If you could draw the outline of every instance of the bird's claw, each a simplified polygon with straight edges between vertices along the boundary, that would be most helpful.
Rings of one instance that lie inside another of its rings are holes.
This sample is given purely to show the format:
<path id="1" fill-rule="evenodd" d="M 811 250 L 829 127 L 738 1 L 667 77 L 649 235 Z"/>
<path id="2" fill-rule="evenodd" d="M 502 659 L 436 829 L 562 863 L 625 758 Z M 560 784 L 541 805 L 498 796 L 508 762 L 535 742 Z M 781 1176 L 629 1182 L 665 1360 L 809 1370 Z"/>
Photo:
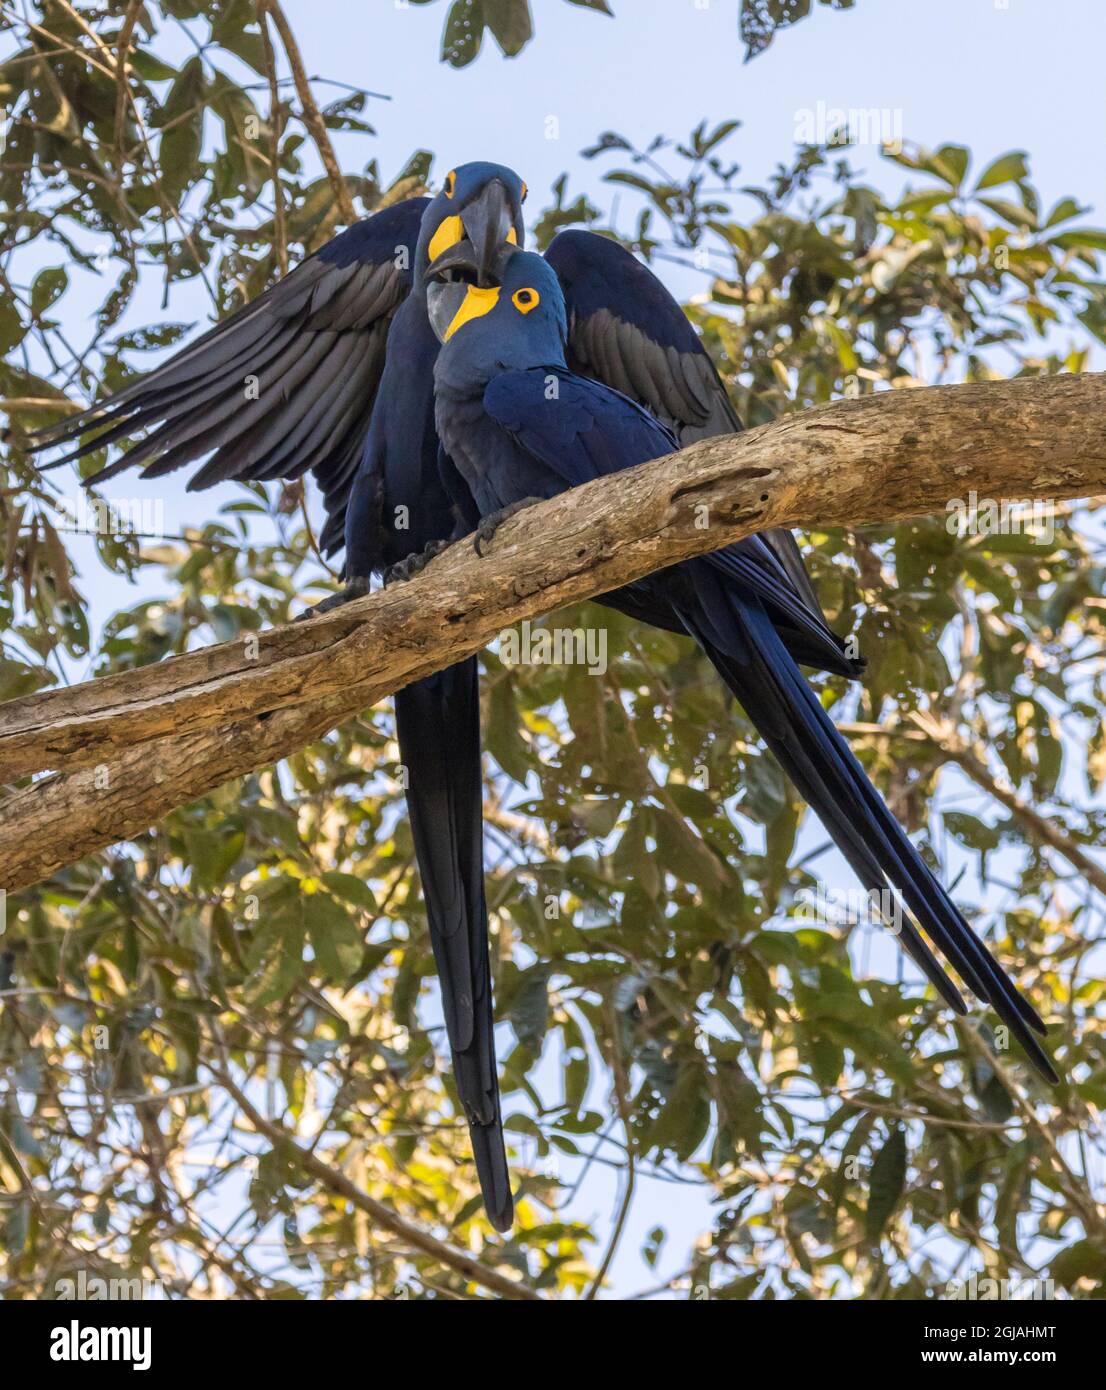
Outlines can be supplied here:
<path id="1" fill-rule="evenodd" d="M 317 604 L 310 607 L 296 617 L 295 621 L 303 621 L 331 611 L 367 594 L 369 590 L 369 580 L 365 577 L 355 577 L 348 582 L 342 590 L 327 597 Z"/>
<path id="2" fill-rule="evenodd" d="M 429 542 L 423 551 L 414 553 L 389 568 L 384 575 L 385 587 L 394 582 L 404 582 L 410 580 L 423 570 L 431 560 L 448 549 L 451 543 L 448 539 Z"/>
<path id="3" fill-rule="evenodd" d="M 473 545 L 478 556 L 483 557 L 489 544 L 503 523 L 519 512 L 546 499 L 538 497 L 527 497 L 489 514 L 480 521 L 473 534 Z"/>

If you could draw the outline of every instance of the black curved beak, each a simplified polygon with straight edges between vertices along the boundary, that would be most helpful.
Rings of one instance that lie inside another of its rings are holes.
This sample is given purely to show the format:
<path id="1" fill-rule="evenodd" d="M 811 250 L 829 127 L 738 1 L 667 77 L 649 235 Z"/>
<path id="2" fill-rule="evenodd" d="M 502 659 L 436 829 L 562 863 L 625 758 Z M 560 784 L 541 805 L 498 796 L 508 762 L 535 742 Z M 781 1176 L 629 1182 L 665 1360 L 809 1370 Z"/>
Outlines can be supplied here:
<path id="1" fill-rule="evenodd" d="M 473 245 L 466 237 L 441 253 L 429 266 L 424 274 L 424 280 L 428 286 L 437 281 L 460 280 L 472 284 L 479 283 L 480 269 L 478 257 Z"/>
<path id="2" fill-rule="evenodd" d="M 492 179 L 477 198 L 461 211 L 460 215 L 463 228 L 473 250 L 478 285 L 485 288 L 490 282 L 500 245 L 506 242 L 513 225 L 513 214 L 507 189 L 499 179 Z"/>
<path id="3" fill-rule="evenodd" d="M 464 287 L 472 285 L 485 288 L 501 285 L 507 264 L 518 249 L 513 242 L 501 241 L 495 249 L 488 264 L 481 269 L 477 252 L 467 237 L 439 255 L 426 271 L 424 277 L 429 294 L 433 296 L 436 286 L 459 283 Z M 436 301 L 443 302 L 439 293 Z"/>
<path id="4" fill-rule="evenodd" d="M 505 232 L 496 242 L 489 241 L 492 232 L 488 232 L 481 247 L 472 240 L 469 225 L 465 222 L 465 230 L 470 233 L 444 251 L 433 261 L 424 274 L 428 315 L 432 327 L 440 342 L 445 342 L 448 329 L 472 289 L 489 290 L 502 284 L 508 262 L 518 249 L 514 243 L 507 241 Z M 478 215 L 475 226 L 476 235 L 479 239 L 484 229 Z"/>
<path id="5" fill-rule="evenodd" d="M 460 280 L 453 281 L 434 278 L 429 281 L 427 289 L 427 311 L 431 326 L 440 343 L 444 342 L 449 326 L 466 298 L 470 284 Z"/>

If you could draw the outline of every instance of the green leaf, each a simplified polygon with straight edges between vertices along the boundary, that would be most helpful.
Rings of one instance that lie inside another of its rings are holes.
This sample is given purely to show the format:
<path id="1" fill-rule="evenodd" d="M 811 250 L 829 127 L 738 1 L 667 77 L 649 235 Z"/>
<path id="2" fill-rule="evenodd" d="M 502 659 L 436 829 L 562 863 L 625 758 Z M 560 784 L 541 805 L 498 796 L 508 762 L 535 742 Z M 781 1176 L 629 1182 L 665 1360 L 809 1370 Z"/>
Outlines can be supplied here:
<path id="1" fill-rule="evenodd" d="M 907 1164 L 906 1133 L 900 1128 L 895 1128 L 874 1160 L 870 1176 L 868 1201 L 865 1216 L 865 1235 L 870 1244 L 877 1245 L 885 1228 L 898 1203 L 904 1189 Z"/>
<path id="2" fill-rule="evenodd" d="M 813 0 L 742 0 L 739 23 L 741 40 L 746 44 L 745 60 L 748 61 L 769 46 L 777 30 L 787 27 L 810 14 Z M 850 9 L 855 0 L 822 0 L 823 4 L 831 3 L 835 9 Z"/>
<path id="3" fill-rule="evenodd" d="M 347 912 L 330 895 L 319 893 L 303 895 L 303 914 L 308 934 L 316 959 L 328 976 L 337 981 L 344 981 L 360 970 L 363 951 L 363 936 Z"/>
<path id="4" fill-rule="evenodd" d="M 647 846 L 646 839 L 652 828 L 652 821 L 647 809 L 642 808 L 636 812 L 622 831 L 619 841 L 611 857 L 611 865 L 618 880 L 640 884 L 653 898 L 660 892 L 661 874 L 656 858 Z M 1104 768 L 1103 777 L 1106 778 L 1106 755 L 1104 755 Z"/>
<path id="5" fill-rule="evenodd" d="M 262 929 L 250 952 L 251 962 L 258 961 L 246 988 L 246 998 L 252 1006 L 261 1006 L 284 998 L 298 982 L 303 964 L 304 920 L 302 911 L 295 907 L 274 916 Z"/>
<path id="6" fill-rule="evenodd" d="M 550 1008 L 548 988 L 552 967 L 541 962 L 524 971 L 512 1001 L 509 1018 L 520 1045 L 530 1050 L 535 1056 L 540 1052 L 549 1024 Z"/>
<path id="7" fill-rule="evenodd" d="M 225 0 L 216 9 L 211 28 L 211 39 L 250 65 L 257 73 L 266 74 L 264 42 L 258 29 L 249 27 L 254 23 L 255 9 L 253 0 Z"/>
<path id="8" fill-rule="evenodd" d="M 68 276 L 64 267 L 48 267 L 39 272 L 32 285 L 30 298 L 32 313 L 38 319 L 61 297 L 68 285 Z"/>
<path id="9" fill-rule="evenodd" d="M 984 854 L 998 847 L 1001 835 L 1001 828 L 989 826 L 978 818 L 967 813 L 946 810 L 943 814 L 944 824 L 962 843 Z"/>
<path id="10" fill-rule="evenodd" d="M 13 1201 L 4 1223 L 2 1242 L 9 1255 L 14 1257 L 20 1255 L 25 1248 L 30 1228 L 31 1206 L 30 1197 L 24 1192 Z"/>
<path id="11" fill-rule="evenodd" d="M 226 832 L 197 829 L 185 829 L 183 836 L 189 861 L 198 884 L 208 887 L 222 887 L 231 868 L 242 852 L 245 842 L 245 835 L 243 831 Z"/>
<path id="12" fill-rule="evenodd" d="M 1078 1241 L 1053 1256 L 1048 1269 L 1049 1276 L 1069 1291 L 1081 1280 L 1085 1279 L 1099 1289 L 1106 1283 L 1106 1240 L 1100 1237 L 1090 1237 Z"/>
<path id="13" fill-rule="evenodd" d="M 1060 234 L 1050 239 L 1052 244 L 1062 249 L 1106 251 L 1106 230 L 1091 228 L 1084 228 Z"/>
<path id="14" fill-rule="evenodd" d="M 369 885 L 354 874 L 336 871 L 327 871 L 321 877 L 323 882 L 330 891 L 340 898 L 364 910 L 375 913 L 377 909 L 375 897 Z"/>
<path id="15" fill-rule="evenodd" d="M 787 802 L 787 791 L 779 765 L 769 756 L 763 755 L 747 759 L 745 767 L 746 796 L 741 809 L 766 824 L 773 822 L 783 810 Z"/>
<path id="16" fill-rule="evenodd" d="M 531 765 L 529 748 L 519 732 L 520 716 L 515 697 L 513 678 L 505 677 L 493 682 L 489 700 L 489 716 L 485 730 L 485 746 L 507 774 L 522 785 L 527 781 Z"/>
<path id="17" fill-rule="evenodd" d="M 666 1230 L 661 1226 L 656 1226 L 648 1232 L 642 1247 L 642 1257 L 647 1266 L 651 1269 L 655 1268 L 662 1252 L 666 1239 Z"/>
<path id="18" fill-rule="evenodd" d="M 709 134 L 704 136 L 696 142 L 696 153 L 701 157 L 708 154 L 724 141 L 742 125 L 742 121 L 735 119 L 721 121 Z"/>
<path id="19" fill-rule="evenodd" d="M 3 1127 L 13 1147 L 22 1154 L 40 1160 L 45 1156 L 42 1147 L 37 1138 L 22 1118 L 17 1112 L 10 1112 L 3 1122 Z"/>
<path id="20" fill-rule="evenodd" d="M 158 148 L 158 159 L 165 195 L 175 204 L 179 204 L 187 191 L 203 172 L 200 161 L 202 147 L 205 106 L 206 81 L 202 62 L 197 56 L 185 62 L 154 125 L 166 127 Z"/>
<path id="21" fill-rule="evenodd" d="M 485 20 L 483 0 L 455 0 L 449 11 L 443 36 L 441 56 L 442 60 L 457 68 L 464 67 L 473 61 L 478 54 L 482 43 Z"/>
<path id="22" fill-rule="evenodd" d="M 743 1146 L 755 1156 L 761 1153 L 762 1100 L 759 1090 L 737 1063 L 719 1062 L 715 1074 L 715 1096 L 718 1104 L 720 1121 L 725 1127 L 734 1143 Z"/>
<path id="23" fill-rule="evenodd" d="M 996 159 L 984 170 L 975 186 L 975 192 L 1009 182 L 1017 182 L 1029 176 L 1027 157 L 1024 151 L 1013 151 Z"/>
<path id="24" fill-rule="evenodd" d="M 2 298 L 0 302 L 0 352 L 6 353 L 19 344 L 24 336 L 25 329 L 17 307 L 9 298 Z"/>
<path id="25" fill-rule="evenodd" d="M 483 0 L 485 21 L 505 56 L 515 57 L 533 36 L 533 27 L 528 0 Z"/>
<path id="26" fill-rule="evenodd" d="M 141 46 L 133 46 L 128 57 L 128 64 L 138 76 L 148 82 L 165 81 L 175 78 L 177 70 L 171 65 L 163 61 Z"/>
<path id="27" fill-rule="evenodd" d="M 980 197 L 979 202 L 1005 221 L 1018 229 L 1034 230 L 1038 223 L 1035 215 L 1022 206 L 1003 199 L 988 197 Z"/>
<path id="28" fill-rule="evenodd" d="M 671 1150 L 683 1161 L 688 1160 L 705 1137 L 710 1121 L 710 1097 L 706 1087 L 707 1075 L 702 1059 L 681 1064 L 674 1086 L 648 1133 L 648 1148 L 662 1152 Z"/>
<path id="29" fill-rule="evenodd" d="M 726 874 L 722 864 L 705 842 L 684 818 L 675 815 L 662 806 L 652 809 L 652 821 L 656 837 L 659 865 L 685 883 L 694 883 L 706 890 L 717 888 Z"/>
<path id="30" fill-rule="evenodd" d="M 970 155 L 966 147 L 952 144 L 944 144 L 937 149 L 929 162 L 930 167 L 953 188 L 959 188 L 969 167 Z"/>
<path id="31" fill-rule="evenodd" d="M 1058 201 L 1043 224 L 1044 228 L 1048 229 L 1083 213 L 1088 210 L 1074 198 L 1067 197 Z"/>

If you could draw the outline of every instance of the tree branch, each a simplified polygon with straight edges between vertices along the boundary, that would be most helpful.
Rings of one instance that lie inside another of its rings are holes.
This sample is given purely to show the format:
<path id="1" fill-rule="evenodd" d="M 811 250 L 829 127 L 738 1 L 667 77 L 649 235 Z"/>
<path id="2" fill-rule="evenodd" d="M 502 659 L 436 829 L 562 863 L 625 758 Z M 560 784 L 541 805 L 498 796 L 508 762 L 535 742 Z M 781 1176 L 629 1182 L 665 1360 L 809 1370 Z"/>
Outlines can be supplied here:
<path id="1" fill-rule="evenodd" d="M 117 89 L 114 122 L 114 160 L 117 178 L 122 183 L 125 162 L 124 149 L 126 107 L 128 99 L 128 61 L 134 29 L 141 10 L 143 0 L 129 0 L 127 11 L 117 39 L 115 64 Z"/>
<path id="2" fill-rule="evenodd" d="M 0 781 L 52 767 L 66 772 L 21 789 L 0 806 L 0 884 L 13 891 L 90 852 L 143 830 L 171 809 L 300 748 L 380 697 L 470 654 L 510 624 L 614 588 L 763 528 L 887 523 L 942 510 L 951 498 L 1067 498 L 1106 493 L 1106 376 L 1081 375 L 887 392 L 790 416 L 746 433 L 703 441 L 679 453 L 572 491 L 508 521 L 483 559 L 466 543 L 452 547 L 419 576 L 313 620 L 201 650 L 148 667 L 0 705 Z"/>
<path id="3" fill-rule="evenodd" d="M 864 737 L 923 742 L 960 768 L 978 787 L 1005 807 L 1031 837 L 1063 856 L 1080 875 L 1106 898 L 1106 871 L 1064 827 L 1039 812 L 1013 789 L 1005 779 L 993 773 L 987 761 L 985 747 L 978 741 L 966 741 L 951 720 L 942 721 L 923 711 L 912 711 L 908 717 L 914 728 L 905 727 L 898 719 L 885 724 L 845 723 L 838 726 L 843 734 Z"/>
<path id="4" fill-rule="evenodd" d="M 297 1142 L 292 1133 L 284 1126 L 266 1119 L 233 1080 L 225 1066 L 220 1067 L 209 1064 L 212 1074 L 256 1130 L 294 1156 L 295 1161 L 304 1172 L 366 1214 L 380 1226 L 398 1236 L 412 1248 L 423 1253 L 475 1283 L 509 1300 L 544 1301 L 534 1290 L 482 1263 L 470 1254 L 438 1239 L 407 1221 L 354 1183 L 340 1171 Z"/>
<path id="5" fill-rule="evenodd" d="M 930 715 L 917 710 L 912 716 L 913 721 L 975 784 L 1005 807 L 1036 839 L 1061 854 L 1080 875 L 1106 897 L 1106 870 L 1059 825 L 1039 813 L 1015 791 L 1005 779 L 992 773 L 987 761 L 985 748 L 978 742 L 970 743 L 962 738 L 954 726 L 942 723 Z"/>
<path id="6" fill-rule="evenodd" d="M 279 269 L 282 277 L 288 273 L 289 265 L 283 190 L 280 179 L 280 164 L 281 105 L 276 61 L 268 26 L 270 16 L 267 10 L 261 7 L 258 14 L 258 24 L 262 39 L 270 97 L 270 162 L 274 201 L 274 235 Z"/>

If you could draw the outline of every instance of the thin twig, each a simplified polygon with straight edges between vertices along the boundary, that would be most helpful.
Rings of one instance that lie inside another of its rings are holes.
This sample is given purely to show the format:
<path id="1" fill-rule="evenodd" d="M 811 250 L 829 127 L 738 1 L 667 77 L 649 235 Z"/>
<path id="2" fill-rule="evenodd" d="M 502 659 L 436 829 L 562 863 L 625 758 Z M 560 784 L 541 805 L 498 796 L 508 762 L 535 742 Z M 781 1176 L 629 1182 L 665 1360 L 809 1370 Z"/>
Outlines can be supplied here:
<path id="1" fill-rule="evenodd" d="M 636 1151 L 629 1110 L 627 1079 L 618 1034 L 618 1021 L 612 1003 L 608 998 L 607 1004 L 608 1024 L 610 1036 L 610 1059 L 617 1107 L 626 1138 L 626 1156 L 625 1179 L 618 1213 L 604 1255 L 594 1279 L 585 1294 L 585 1300 L 590 1301 L 595 1299 L 605 1279 L 624 1232 L 636 1186 Z"/>
<path id="2" fill-rule="evenodd" d="M 315 144 L 335 194 L 341 219 L 347 225 L 351 225 L 358 220 L 347 186 L 321 114 L 313 96 L 297 42 L 278 0 L 258 0 L 259 9 L 270 15 L 277 29 L 291 69 L 305 122 Z"/>
<path id="3" fill-rule="evenodd" d="M 270 96 L 270 159 L 274 196 L 274 234 L 278 265 L 282 276 L 288 273 L 288 255 L 284 203 L 279 170 L 280 112 L 280 95 L 275 56 L 268 25 L 270 16 L 264 6 L 259 6 L 258 21 L 263 44 Z"/>
<path id="4" fill-rule="evenodd" d="M 410 1223 L 365 1192 L 338 1170 L 299 1144 L 286 1127 L 264 1117 L 232 1079 L 224 1063 L 223 1067 L 211 1066 L 212 1075 L 233 1099 L 257 1131 L 276 1143 L 317 1181 L 368 1215 L 379 1225 L 397 1235 L 409 1245 L 493 1293 L 513 1301 L 545 1301 L 527 1286 L 502 1274 L 463 1251 L 440 1240 Z"/>
<path id="5" fill-rule="evenodd" d="M 127 80 L 127 64 L 134 29 L 144 0 L 130 0 L 116 44 L 116 103 L 114 121 L 114 160 L 117 176 L 122 182 L 124 163 L 123 143 L 125 115 L 128 97 Z"/>

